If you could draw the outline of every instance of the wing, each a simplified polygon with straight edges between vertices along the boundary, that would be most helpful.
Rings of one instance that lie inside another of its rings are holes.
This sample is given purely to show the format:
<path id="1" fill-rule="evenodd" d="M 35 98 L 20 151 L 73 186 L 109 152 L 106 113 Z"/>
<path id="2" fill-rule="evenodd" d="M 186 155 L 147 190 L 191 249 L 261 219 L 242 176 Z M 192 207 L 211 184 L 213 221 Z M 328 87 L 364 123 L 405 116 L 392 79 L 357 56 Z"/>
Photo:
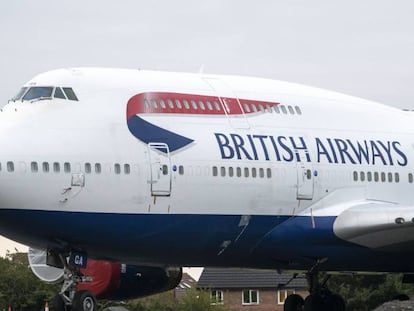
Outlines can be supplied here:
<path id="1" fill-rule="evenodd" d="M 376 202 L 371 202 L 351 207 L 339 214 L 335 221 L 333 226 L 334 232 L 338 237 L 347 241 L 371 248 L 387 250 L 388 251 L 395 251 L 414 250 L 414 206 L 406 206 L 385 202 Z"/>

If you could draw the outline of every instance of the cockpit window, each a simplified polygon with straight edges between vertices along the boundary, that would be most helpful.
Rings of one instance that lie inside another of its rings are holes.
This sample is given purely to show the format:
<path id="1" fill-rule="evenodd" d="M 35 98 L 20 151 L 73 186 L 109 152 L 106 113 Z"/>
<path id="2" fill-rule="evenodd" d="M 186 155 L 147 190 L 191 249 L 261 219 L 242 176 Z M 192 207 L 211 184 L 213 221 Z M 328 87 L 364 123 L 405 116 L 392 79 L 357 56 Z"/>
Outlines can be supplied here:
<path id="1" fill-rule="evenodd" d="M 27 92 L 22 99 L 24 100 L 28 100 L 28 101 L 36 99 L 40 100 L 41 99 L 49 99 L 52 97 L 53 87 L 31 87 Z"/>
<path id="2" fill-rule="evenodd" d="M 19 91 L 12 99 L 14 101 L 21 99 L 21 98 L 24 94 L 28 88 L 29 87 L 22 87 Z"/>
<path id="3" fill-rule="evenodd" d="M 71 100 L 78 101 L 78 99 L 74 92 L 72 88 L 64 87 L 63 86 L 63 91 L 64 91 L 68 99 Z"/>
<path id="4" fill-rule="evenodd" d="M 66 99 L 65 95 L 63 93 L 62 89 L 59 87 L 58 86 L 55 90 L 54 94 L 54 98 Z"/>

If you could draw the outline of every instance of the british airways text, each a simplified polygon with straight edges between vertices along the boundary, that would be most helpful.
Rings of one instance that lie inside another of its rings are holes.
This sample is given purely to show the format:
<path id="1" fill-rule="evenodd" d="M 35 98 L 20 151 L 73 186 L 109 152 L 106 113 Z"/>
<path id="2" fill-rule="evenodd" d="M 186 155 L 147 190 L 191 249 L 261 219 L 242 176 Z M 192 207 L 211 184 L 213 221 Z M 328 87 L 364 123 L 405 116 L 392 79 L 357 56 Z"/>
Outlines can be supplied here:
<path id="1" fill-rule="evenodd" d="M 408 158 L 402 150 L 400 142 L 396 141 L 368 140 L 354 140 L 343 138 L 320 138 L 316 137 L 311 141 L 314 145 L 312 149 L 309 148 L 310 144 L 301 136 L 278 136 L 246 134 L 248 135 L 215 133 L 215 137 L 219 147 L 222 159 L 240 159 L 267 161 L 282 161 L 289 162 L 296 161 L 311 162 L 313 161 L 329 163 L 355 164 L 401 166 L 406 166 L 408 162 Z M 310 150 L 316 150 L 315 159 Z"/>

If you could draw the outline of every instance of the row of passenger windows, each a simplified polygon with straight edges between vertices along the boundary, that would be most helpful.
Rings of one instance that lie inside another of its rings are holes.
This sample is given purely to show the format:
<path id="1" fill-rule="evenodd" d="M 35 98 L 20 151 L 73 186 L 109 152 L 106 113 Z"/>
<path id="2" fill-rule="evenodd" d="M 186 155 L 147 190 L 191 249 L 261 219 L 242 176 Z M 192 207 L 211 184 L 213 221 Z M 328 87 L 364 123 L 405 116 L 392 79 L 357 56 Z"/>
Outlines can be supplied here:
<path id="1" fill-rule="evenodd" d="M 362 171 L 358 172 L 359 171 L 354 171 L 353 173 L 353 177 L 354 181 L 358 181 L 365 182 L 363 181 L 374 182 L 393 182 L 398 183 L 400 182 L 400 178 L 399 173 L 395 172 L 396 173 L 388 172 L 389 173 L 383 172 L 369 172 L 371 171 L 366 172 Z M 411 173 L 409 175 L 409 179 L 410 181 L 410 176 L 411 174 L 411 181 L 413 177 Z"/>
<path id="2" fill-rule="evenodd" d="M 144 106 L 146 111 L 149 111 L 151 107 L 155 109 L 161 108 L 162 109 L 175 109 L 184 110 L 182 109 L 190 110 L 217 111 L 221 111 L 222 108 L 218 101 L 211 101 L 181 100 L 183 101 L 177 99 L 174 101 L 170 99 L 165 100 L 161 99 L 159 100 L 153 99 L 149 100 L 144 98 Z M 302 112 L 299 106 L 294 106 L 276 105 L 272 106 L 268 104 L 242 103 L 243 108 L 245 113 L 256 112 L 267 112 L 272 113 L 274 112 L 278 114 L 294 114 L 301 115 Z M 230 113 L 230 108 L 226 100 L 222 100 L 227 113 Z"/>
<path id="3" fill-rule="evenodd" d="M 265 169 L 263 168 L 258 168 L 252 167 L 254 168 L 243 167 L 245 168 L 238 167 L 234 168 L 232 167 L 228 167 L 220 166 L 222 167 L 213 166 L 212 169 L 212 174 L 213 176 L 217 176 L 226 177 L 224 176 L 233 177 L 243 177 L 241 176 L 248 178 L 248 177 L 257 178 L 255 177 L 264 178 L 271 178 L 272 176 L 272 172 L 270 168 Z"/>
<path id="4" fill-rule="evenodd" d="M 43 162 L 39 163 L 34 161 L 30 163 L 30 171 L 34 173 L 42 172 L 46 173 L 51 172 L 59 173 L 61 171 L 65 173 L 71 173 L 72 171 L 71 163 L 65 161 L 62 166 L 61 163 L 57 162 L 50 163 L 48 162 Z M 94 164 L 86 162 L 83 167 L 83 171 L 87 174 L 95 173 L 96 174 L 100 174 L 102 171 L 102 165 L 99 163 L 94 163 Z M 120 174 L 122 173 L 127 175 L 131 173 L 131 169 L 130 164 L 123 164 L 115 163 L 113 166 L 113 170 L 115 174 Z M 8 172 L 15 172 L 15 163 L 9 160 L 6 164 L 6 168 Z M 0 172 L 2 169 L 1 162 L 0 164 Z"/>

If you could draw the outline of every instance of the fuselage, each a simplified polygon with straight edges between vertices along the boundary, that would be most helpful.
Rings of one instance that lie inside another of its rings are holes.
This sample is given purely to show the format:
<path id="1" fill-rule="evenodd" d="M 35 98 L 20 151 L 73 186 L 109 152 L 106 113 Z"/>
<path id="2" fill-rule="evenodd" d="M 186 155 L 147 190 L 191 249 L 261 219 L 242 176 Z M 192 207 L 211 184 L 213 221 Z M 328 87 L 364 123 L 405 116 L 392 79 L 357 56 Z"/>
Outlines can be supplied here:
<path id="1" fill-rule="evenodd" d="M 400 238 L 384 247 L 373 247 L 372 240 L 357 243 L 338 233 L 345 228 L 336 219 L 351 207 L 376 202 L 408 207 L 413 205 L 413 165 L 414 161 L 412 113 L 341 94 L 283 82 L 254 78 L 112 69 L 79 68 L 57 70 L 42 74 L 27 83 L 24 87 L 52 87 L 52 95 L 28 100 L 17 99 L 5 105 L 0 114 L 0 233 L 17 241 L 40 248 L 69 247 L 86 251 L 94 257 L 133 263 L 168 264 L 192 266 L 231 266 L 307 270 L 320 261 L 325 269 L 341 271 L 414 271 L 414 253 L 409 250 L 410 238 Z M 72 88 L 77 100 L 57 95 L 57 88 Z M 400 246 L 391 251 L 389 246 Z"/>

